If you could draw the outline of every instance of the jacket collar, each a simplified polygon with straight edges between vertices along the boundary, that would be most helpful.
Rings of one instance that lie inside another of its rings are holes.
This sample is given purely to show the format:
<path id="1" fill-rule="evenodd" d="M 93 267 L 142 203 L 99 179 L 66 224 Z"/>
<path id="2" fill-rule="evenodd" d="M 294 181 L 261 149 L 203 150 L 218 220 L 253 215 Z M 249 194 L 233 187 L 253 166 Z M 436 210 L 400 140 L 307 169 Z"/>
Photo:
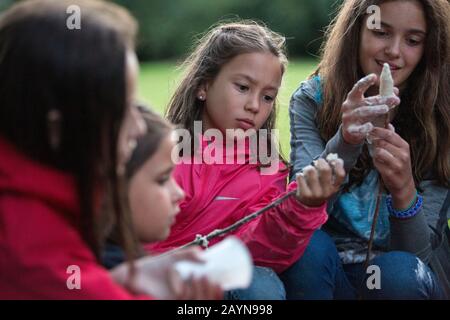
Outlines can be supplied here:
<path id="1" fill-rule="evenodd" d="M 196 151 L 196 156 L 202 156 L 202 159 L 208 163 L 211 163 L 214 159 L 217 160 L 221 158 L 223 161 L 223 163 L 234 163 L 238 157 L 242 157 L 248 161 L 252 155 L 256 156 L 256 150 L 253 151 L 251 147 L 250 139 L 246 139 L 238 141 L 236 138 L 233 142 L 230 140 L 226 141 L 225 137 L 217 140 L 215 136 L 211 137 L 203 135 L 199 135 L 198 138 L 199 139 L 201 148 Z M 213 158 L 211 159 L 204 159 L 209 157 Z M 256 142 L 253 147 L 256 147 Z"/>

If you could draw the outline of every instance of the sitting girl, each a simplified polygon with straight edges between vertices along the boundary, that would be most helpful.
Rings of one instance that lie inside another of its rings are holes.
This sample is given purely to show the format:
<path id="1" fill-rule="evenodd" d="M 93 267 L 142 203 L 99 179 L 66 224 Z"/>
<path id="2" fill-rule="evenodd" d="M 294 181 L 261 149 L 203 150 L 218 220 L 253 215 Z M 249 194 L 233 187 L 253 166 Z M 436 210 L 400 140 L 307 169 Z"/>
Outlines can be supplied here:
<path id="1" fill-rule="evenodd" d="M 0 252 L 0 299 L 118 299 L 149 298 L 131 291 L 114 281 L 109 272 L 99 264 L 98 260 L 111 220 L 116 222 L 119 240 L 130 263 L 136 256 L 135 235 L 127 222 L 129 217 L 121 196 L 124 167 L 136 139 L 145 132 L 146 127 L 134 104 L 138 66 L 134 48 L 136 22 L 124 9 L 108 2 L 89 0 L 35 0 L 19 2 L 0 15 Z M 172 262 L 188 258 L 195 260 L 195 252 L 185 251 L 154 262 L 160 274 L 168 276 Z M 67 29 L 67 7 L 77 5 L 82 13 L 82 30 Z M 110 209 L 101 215 L 101 203 Z M 180 294 L 185 292 L 182 284 Z"/>
<path id="2" fill-rule="evenodd" d="M 450 194 L 449 190 L 450 174 L 449 156 L 450 144 L 450 48 L 450 4 L 445 0 L 370 1 L 360 0 L 346 0 L 330 29 L 322 59 L 316 72 L 293 95 L 290 106 L 292 161 L 293 167 L 291 178 L 313 160 L 332 152 L 342 155 L 348 175 L 345 187 L 328 203 L 329 220 L 322 231 L 316 232 L 298 267 L 298 271 L 307 275 L 298 282 L 300 297 L 312 299 L 355 298 L 359 295 L 371 299 L 433 299 L 442 297 L 441 286 L 450 294 L 450 252 L 446 229 L 446 221 L 449 217 Z M 379 96 L 379 76 L 385 62 L 389 65 L 398 96 L 385 97 Z M 366 270 L 364 263 L 369 253 L 372 265 L 379 267 L 379 281 L 371 286 L 366 280 L 371 273 Z M 377 5 L 382 15 L 378 27 L 369 13 L 369 5 Z M 388 127 L 373 127 L 380 117 L 387 117 Z M 373 233 L 373 250 L 368 251 L 368 243 Z M 372 232 L 372 224 L 377 211 L 379 216 Z M 370 140 L 371 154 L 366 142 Z"/>
<path id="3" fill-rule="evenodd" d="M 276 113 L 275 103 L 285 69 L 284 38 L 262 26 L 252 22 L 239 22 L 219 25 L 206 34 L 186 62 L 186 73 L 171 100 L 168 110 L 168 119 L 185 130 L 179 130 L 183 140 L 179 144 L 192 146 L 182 148 L 178 158 L 179 162 L 174 172 L 176 180 L 186 193 L 186 197 L 180 204 L 180 211 L 167 239 L 155 244 L 150 244 L 145 248 L 152 252 L 163 252 L 183 245 L 195 239 L 198 234 L 205 235 L 216 229 L 222 229 L 291 192 L 297 193 L 232 233 L 245 242 L 251 253 L 256 267 L 254 281 L 249 289 L 230 292 L 227 298 L 244 299 L 286 299 L 285 286 L 290 287 L 300 275 L 286 272 L 302 255 L 313 232 L 327 220 L 326 200 L 337 191 L 344 177 L 343 163 L 339 160 L 328 162 L 322 159 L 298 176 L 296 180 L 287 185 L 288 168 L 280 159 L 273 136 Z M 273 150 L 268 163 L 260 153 L 265 148 Z M 275 164 L 275 169 L 272 173 L 264 170 Z M 258 148 L 251 144 L 258 140 Z M 213 239 L 211 245 L 219 239 Z M 197 133 L 199 125 L 202 129 Z"/>

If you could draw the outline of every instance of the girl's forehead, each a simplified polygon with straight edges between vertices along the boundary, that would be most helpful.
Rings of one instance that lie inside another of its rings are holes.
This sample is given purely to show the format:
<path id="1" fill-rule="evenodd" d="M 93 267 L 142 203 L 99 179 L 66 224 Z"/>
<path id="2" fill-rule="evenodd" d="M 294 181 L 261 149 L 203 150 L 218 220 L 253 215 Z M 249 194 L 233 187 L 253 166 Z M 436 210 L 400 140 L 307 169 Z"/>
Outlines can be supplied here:
<path id="1" fill-rule="evenodd" d="M 228 63 L 224 65 L 219 74 L 222 73 L 228 76 L 245 78 L 248 81 L 256 83 L 265 80 L 273 83 L 274 87 L 279 87 L 278 83 L 281 79 L 283 66 L 280 58 L 269 52 L 255 52 L 253 53 L 249 53 L 241 54 L 231 59 Z"/>
<path id="2" fill-rule="evenodd" d="M 381 24 L 385 26 L 392 27 L 401 27 L 407 29 L 417 29 L 425 31 L 426 25 L 426 19 L 425 12 L 420 2 L 415 0 L 404 0 L 400 1 L 390 1 L 381 3 L 380 6 Z"/>

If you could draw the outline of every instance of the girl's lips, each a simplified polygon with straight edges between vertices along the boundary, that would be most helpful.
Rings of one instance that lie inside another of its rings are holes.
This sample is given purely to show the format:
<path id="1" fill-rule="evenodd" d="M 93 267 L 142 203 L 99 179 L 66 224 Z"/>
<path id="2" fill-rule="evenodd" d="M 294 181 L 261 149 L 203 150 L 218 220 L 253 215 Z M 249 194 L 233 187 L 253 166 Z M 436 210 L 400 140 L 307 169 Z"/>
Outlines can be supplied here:
<path id="1" fill-rule="evenodd" d="M 388 62 L 385 62 L 375 59 L 376 63 L 380 66 L 383 67 L 384 63 L 388 63 L 391 70 L 391 71 L 395 71 L 400 69 L 400 67 L 398 67 L 398 66 Z"/>
<path id="2" fill-rule="evenodd" d="M 254 123 L 252 121 L 244 119 L 237 119 L 239 127 L 244 130 L 248 130 L 249 129 L 254 128 Z"/>

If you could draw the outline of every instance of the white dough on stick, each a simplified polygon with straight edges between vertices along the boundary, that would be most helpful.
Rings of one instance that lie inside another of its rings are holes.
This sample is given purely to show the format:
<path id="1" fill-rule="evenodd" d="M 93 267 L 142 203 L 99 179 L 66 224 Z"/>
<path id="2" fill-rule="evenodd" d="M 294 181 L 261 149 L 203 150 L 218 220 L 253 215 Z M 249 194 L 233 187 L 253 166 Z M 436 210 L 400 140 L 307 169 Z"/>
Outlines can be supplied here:
<path id="1" fill-rule="evenodd" d="M 389 65 L 388 63 L 384 63 L 380 78 L 379 95 L 382 97 L 389 97 L 394 95 L 394 84 Z M 375 127 L 380 127 L 387 128 L 388 124 L 388 113 L 380 116 L 375 119 L 372 123 Z"/>
<path id="2" fill-rule="evenodd" d="M 388 63 L 384 63 L 382 72 L 380 76 L 380 90 L 379 92 L 380 96 L 385 97 L 389 97 L 394 95 L 394 84 L 389 65 Z"/>

